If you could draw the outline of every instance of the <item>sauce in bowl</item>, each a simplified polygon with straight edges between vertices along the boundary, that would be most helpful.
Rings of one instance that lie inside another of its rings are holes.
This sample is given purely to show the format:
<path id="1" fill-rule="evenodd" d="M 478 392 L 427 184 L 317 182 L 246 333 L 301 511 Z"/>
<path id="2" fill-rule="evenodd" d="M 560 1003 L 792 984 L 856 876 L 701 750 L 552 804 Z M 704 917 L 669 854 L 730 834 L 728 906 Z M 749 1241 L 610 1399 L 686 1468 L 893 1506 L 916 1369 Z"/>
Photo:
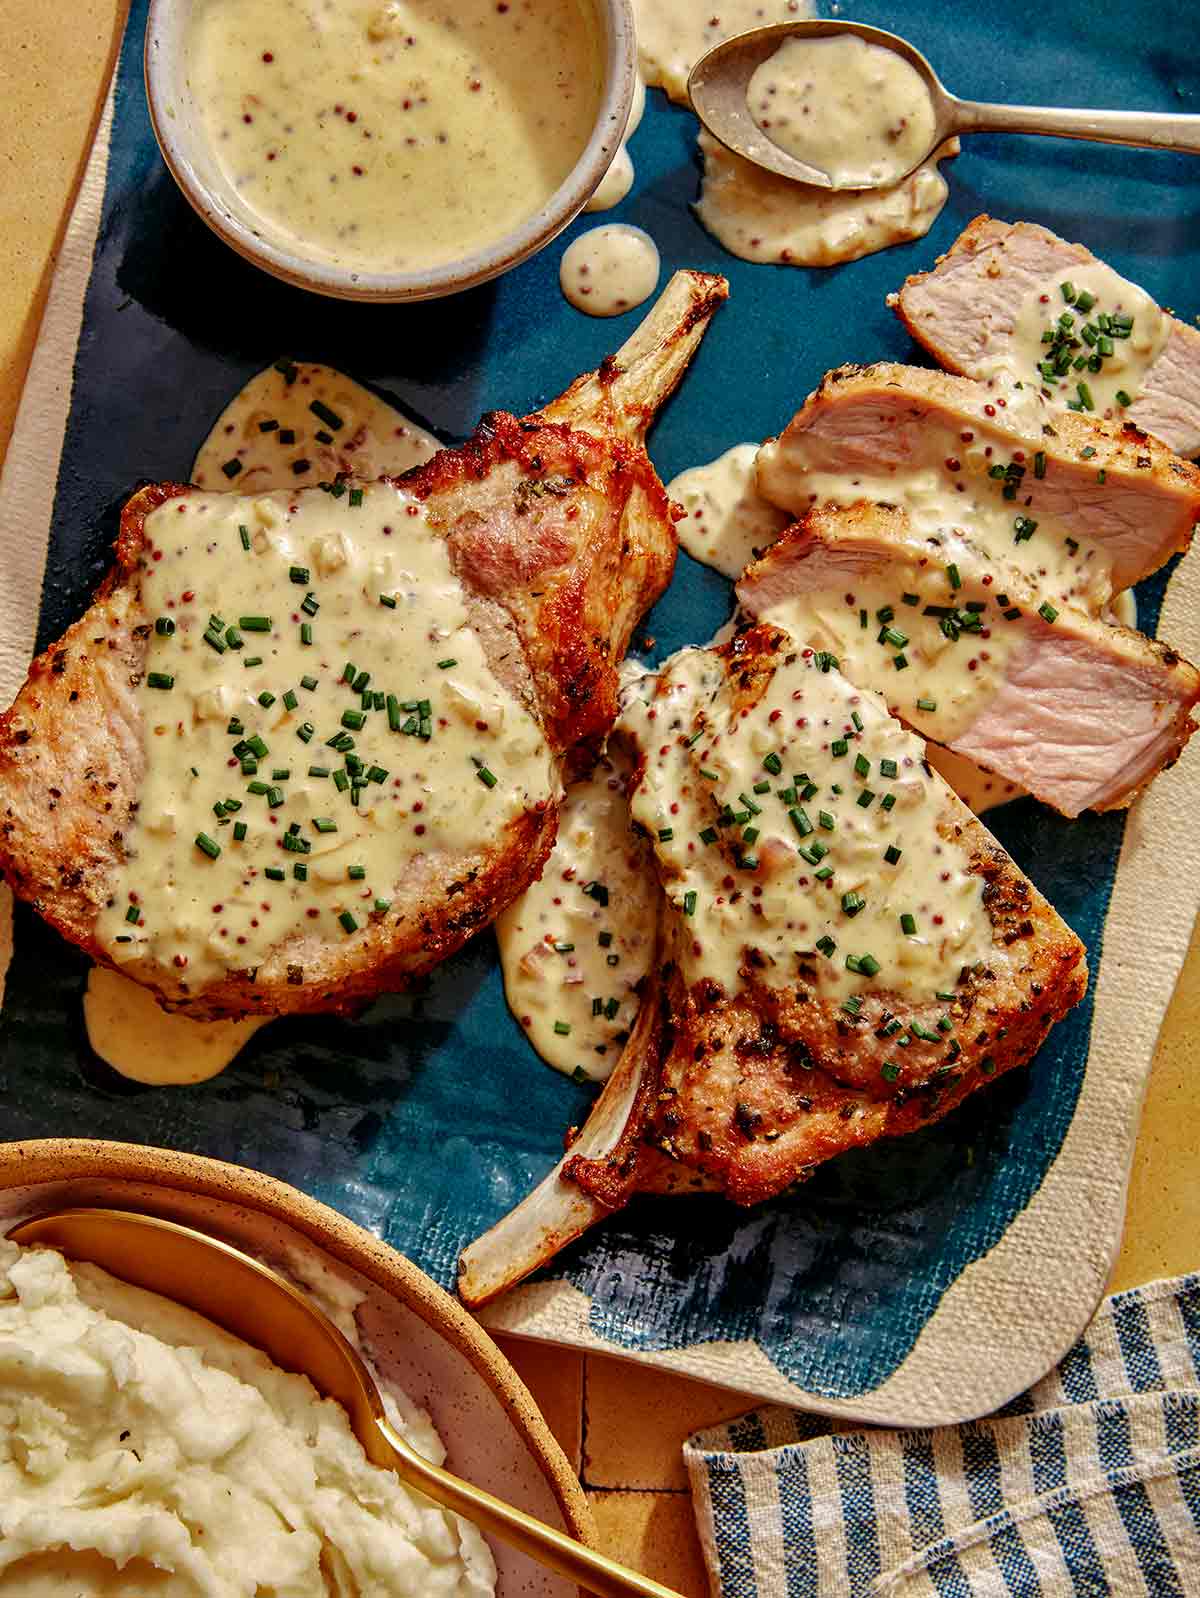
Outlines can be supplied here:
<path id="1" fill-rule="evenodd" d="M 417 272 L 455 261 L 494 242 L 532 218 L 566 180 L 588 143 L 601 104 L 603 55 L 594 9 L 584 0 L 282 0 L 199 0 L 187 32 L 187 83 L 199 123 L 225 184 L 235 193 L 254 230 L 279 246 L 365 273 Z"/>

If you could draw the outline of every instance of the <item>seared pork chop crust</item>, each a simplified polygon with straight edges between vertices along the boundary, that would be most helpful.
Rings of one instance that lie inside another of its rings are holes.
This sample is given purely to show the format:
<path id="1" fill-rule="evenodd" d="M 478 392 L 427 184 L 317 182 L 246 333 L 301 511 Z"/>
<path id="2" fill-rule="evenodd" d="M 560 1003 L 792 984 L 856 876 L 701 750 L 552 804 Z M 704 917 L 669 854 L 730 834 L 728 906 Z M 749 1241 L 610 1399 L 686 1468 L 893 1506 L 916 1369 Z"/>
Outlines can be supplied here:
<path id="1" fill-rule="evenodd" d="M 600 371 L 577 380 L 548 410 L 560 419 L 491 413 L 464 447 L 445 451 L 396 482 L 425 505 L 429 524 L 444 536 L 491 669 L 537 718 L 551 751 L 569 773 L 588 764 L 616 715 L 617 670 L 635 623 L 671 579 L 676 547 L 670 503 L 642 446 L 645 426 L 680 379 L 711 315 L 728 293 L 723 278 L 679 272 L 633 338 Z M 111 963 L 96 937 L 97 915 L 109 901 L 136 816 L 146 760 L 138 695 L 154 620 L 142 603 L 140 572 L 146 553 L 145 517 L 167 502 L 196 492 L 184 485 L 164 484 L 141 490 L 123 510 L 114 566 L 88 612 L 32 664 L 26 684 L 0 722 L 0 869 L 15 891 L 66 937 L 102 963 Z M 557 832 L 557 806 L 543 802 L 478 840 L 478 847 L 455 857 L 415 855 L 393 895 L 390 909 L 348 941 L 295 930 L 254 969 L 234 970 L 199 990 L 147 960 L 121 965 L 124 973 L 152 988 L 165 1006 L 200 1018 L 316 1011 L 351 1012 L 383 991 L 397 990 L 450 955 L 539 875 Z"/>
<path id="2" fill-rule="evenodd" d="M 633 1111 L 611 1153 L 600 1159 L 569 1159 L 562 1174 L 609 1208 L 622 1206 L 635 1191 L 721 1190 L 737 1204 L 752 1205 L 781 1192 L 837 1153 L 915 1129 L 945 1114 L 993 1077 L 1029 1062 L 1050 1029 L 1085 995 L 1088 969 L 1082 944 L 983 827 L 948 791 L 938 831 L 966 847 L 993 930 L 993 958 L 960 974 L 952 999 L 913 1004 L 882 988 L 866 992 L 858 1018 L 817 991 L 815 968 L 795 988 L 779 989 L 760 980 L 751 954 L 741 968 L 742 989 L 732 997 L 709 980 L 686 986 L 667 930 L 643 1000 L 655 1015 L 636 1031 L 627 1048 L 641 1051 L 641 1079 Z M 785 635 L 762 623 L 744 630 L 719 650 L 743 706 L 760 699 L 782 650 L 794 647 Z M 899 1019 L 912 1044 L 900 1048 L 884 1025 Z"/>

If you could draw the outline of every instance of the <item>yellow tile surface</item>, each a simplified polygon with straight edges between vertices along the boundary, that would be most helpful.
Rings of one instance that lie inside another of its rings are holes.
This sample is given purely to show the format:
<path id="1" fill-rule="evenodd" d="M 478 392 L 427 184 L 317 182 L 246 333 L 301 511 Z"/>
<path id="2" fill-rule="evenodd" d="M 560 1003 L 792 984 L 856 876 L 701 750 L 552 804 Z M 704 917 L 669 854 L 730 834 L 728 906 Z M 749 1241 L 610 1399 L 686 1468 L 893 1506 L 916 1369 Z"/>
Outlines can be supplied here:
<path id="1" fill-rule="evenodd" d="M 685 1598 L 707 1598 L 709 1588 L 699 1548 L 689 1496 L 683 1492 L 667 1493 L 607 1491 L 588 1491 L 588 1497 L 596 1517 L 602 1544 L 610 1555 L 677 1590 Z"/>
<path id="2" fill-rule="evenodd" d="M 693 1432 L 745 1412 L 753 1403 L 741 1394 L 623 1360 L 588 1355 L 586 1375 L 587 1401 L 583 1477 L 589 1489 L 687 1489 L 687 1480 L 681 1457 L 682 1442 Z"/>
<path id="3" fill-rule="evenodd" d="M 39 4 L 32 0 L 0 0 L 0 237 L 0 459 L 8 445 L 12 421 L 32 350 L 69 204 L 80 179 L 117 46 L 126 0 L 69 0 L 69 4 Z"/>
<path id="4" fill-rule="evenodd" d="M 522 1339 L 500 1336 L 496 1340 L 525 1383 L 576 1473 L 580 1475 L 583 1407 L 584 1356 L 571 1350 Z"/>

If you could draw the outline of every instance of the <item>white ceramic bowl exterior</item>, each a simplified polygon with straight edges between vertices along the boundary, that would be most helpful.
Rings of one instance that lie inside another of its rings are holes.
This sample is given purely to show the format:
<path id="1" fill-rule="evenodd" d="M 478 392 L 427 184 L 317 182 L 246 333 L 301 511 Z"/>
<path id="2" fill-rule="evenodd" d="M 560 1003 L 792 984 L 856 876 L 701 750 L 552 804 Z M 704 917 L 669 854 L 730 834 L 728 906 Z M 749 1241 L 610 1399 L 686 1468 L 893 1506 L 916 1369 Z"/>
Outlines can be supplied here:
<path id="1" fill-rule="evenodd" d="M 511 269 L 553 240 L 579 213 L 601 181 L 620 148 L 634 94 L 637 72 L 636 34 L 630 0 L 586 0 L 595 9 L 604 55 L 602 100 L 590 138 L 574 168 L 551 198 L 527 221 L 482 250 L 422 272 L 383 274 L 356 271 L 308 258 L 265 236 L 250 212 L 219 171 L 186 82 L 186 40 L 190 16 L 201 0 L 151 0 L 145 38 L 145 82 L 152 124 L 166 164 L 195 212 L 237 253 L 285 282 L 333 297 L 381 303 L 442 297 L 483 283 Z"/>
<path id="2" fill-rule="evenodd" d="M 448 1468 L 502 1498 L 588 1542 L 596 1541 L 590 1511 L 574 1475 L 519 1378 L 490 1339 L 454 1300 L 403 1257 L 335 1212 L 271 1177 L 212 1160 L 161 1150 L 81 1139 L 0 1145 L 0 1236 L 20 1220 L 53 1208 L 90 1204 L 131 1209 L 180 1221 L 222 1237 L 270 1263 L 284 1263 L 289 1249 L 300 1249 L 351 1283 L 365 1295 L 357 1317 L 379 1372 L 429 1411 L 446 1445 Z M 574 1586 L 503 1545 L 494 1544 L 500 1598 L 576 1598 Z"/>

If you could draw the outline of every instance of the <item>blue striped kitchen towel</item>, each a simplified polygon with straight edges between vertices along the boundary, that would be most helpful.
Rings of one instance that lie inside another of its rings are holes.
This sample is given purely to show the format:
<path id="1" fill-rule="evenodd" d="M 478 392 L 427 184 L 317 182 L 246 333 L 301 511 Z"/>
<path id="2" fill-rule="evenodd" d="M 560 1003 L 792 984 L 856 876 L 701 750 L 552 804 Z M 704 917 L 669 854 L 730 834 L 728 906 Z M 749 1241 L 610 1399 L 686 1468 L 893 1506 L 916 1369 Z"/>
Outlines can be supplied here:
<path id="1" fill-rule="evenodd" d="M 713 1592 L 723 1598 L 1079 1598 L 1200 1595 L 1200 1273 L 1111 1296 L 1056 1369 L 993 1417 L 952 1428 L 904 1431 L 830 1429 L 829 1418 L 785 1409 L 761 1409 L 689 1439 L 683 1450 Z"/>

